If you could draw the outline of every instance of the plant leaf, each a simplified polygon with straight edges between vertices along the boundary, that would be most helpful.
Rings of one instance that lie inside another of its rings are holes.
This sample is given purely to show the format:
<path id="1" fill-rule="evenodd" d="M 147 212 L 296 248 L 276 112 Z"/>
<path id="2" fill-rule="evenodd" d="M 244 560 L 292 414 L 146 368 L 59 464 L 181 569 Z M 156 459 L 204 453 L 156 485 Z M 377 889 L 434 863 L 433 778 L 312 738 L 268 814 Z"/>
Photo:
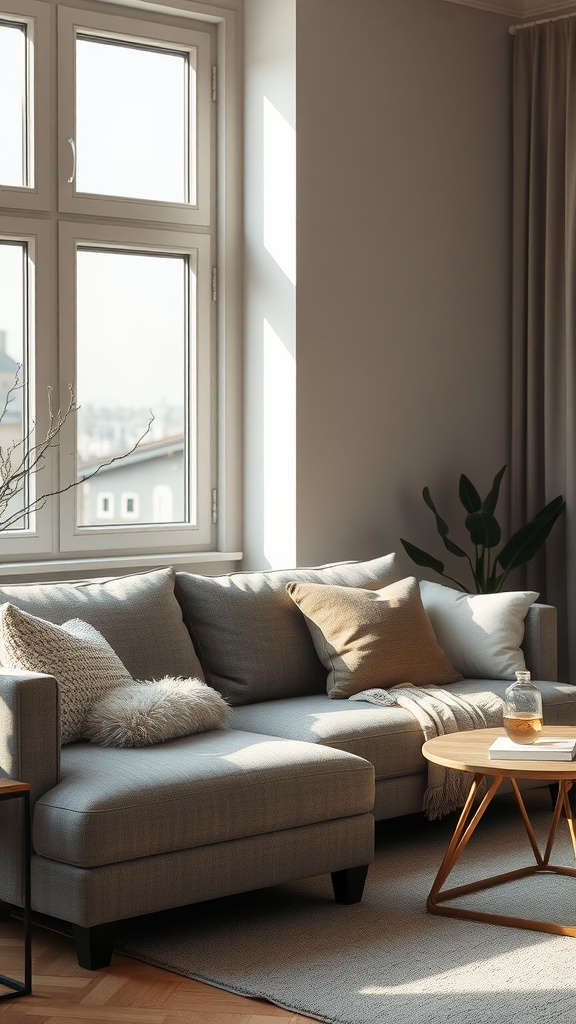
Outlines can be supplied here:
<path id="1" fill-rule="evenodd" d="M 401 538 L 401 542 L 410 558 L 418 565 L 423 567 L 432 569 L 438 573 L 443 574 L 444 568 L 444 563 L 434 557 L 426 552 L 407 541 Z"/>
<path id="2" fill-rule="evenodd" d="M 482 503 L 482 511 L 494 513 L 496 509 L 498 501 L 501 481 L 506 470 L 507 466 L 505 464 L 500 471 L 496 475 L 493 482 L 492 488 Z"/>
<path id="3" fill-rule="evenodd" d="M 459 496 L 462 504 L 468 513 L 472 513 L 480 511 L 482 506 L 482 502 L 479 493 L 469 479 L 462 473 L 459 483 Z"/>
<path id="4" fill-rule="evenodd" d="M 473 569 L 473 576 L 477 593 L 485 593 L 485 548 L 482 546 L 480 553 L 476 556 L 475 565 Z"/>
<path id="5" fill-rule="evenodd" d="M 549 535 L 552 528 L 565 506 L 565 502 L 561 495 L 549 502 L 536 516 L 532 521 L 521 528 L 512 536 L 497 557 L 496 560 L 507 575 L 512 570 L 532 559 Z"/>
<path id="6" fill-rule="evenodd" d="M 476 546 L 480 546 L 484 548 L 492 548 L 498 545 L 501 539 L 501 528 L 495 517 L 492 513 L 484 511 L 478 511 L 468 515 L 465 520 L 466 529 L 469 531 L 472 543 Z"/>
<path id="7" fill-rule="evenodd" d="M 498 574 L 494 571 L 490 576 L 487 582 L 487 593 L 496 593 L 500 592 L 503 583 L 508 573 L 504 572 Z"/>
<path id="8" fill-rule="evenodd" d="M 459 557 L 467 557 L 466 552 L 456 544 L 448 537 L 443 537 L 444 544 L 446 548 L 450 553 Z"/>
<path id="9" fill-rule="evenodd" d="M 565 501 L 562 496 L 558 496 L 549 503 L 535 515 L 533 521 L 539 520 L 541 518 L 547 518 L 557 508 L 561 512 L 565 505 Z"/>
<path id="10" fill-rule="evenodd" d="M 422 494 L 423 498 L 426 504 L 431 510 L 435 517 L 437 529 L 442 539 L 445 546 L 450 553 L 459 557 L 466 557 L 466 553 L 448 537 L 449 527 L 439 514 L 433 501 L 428 487 L 424 487 Z"/>

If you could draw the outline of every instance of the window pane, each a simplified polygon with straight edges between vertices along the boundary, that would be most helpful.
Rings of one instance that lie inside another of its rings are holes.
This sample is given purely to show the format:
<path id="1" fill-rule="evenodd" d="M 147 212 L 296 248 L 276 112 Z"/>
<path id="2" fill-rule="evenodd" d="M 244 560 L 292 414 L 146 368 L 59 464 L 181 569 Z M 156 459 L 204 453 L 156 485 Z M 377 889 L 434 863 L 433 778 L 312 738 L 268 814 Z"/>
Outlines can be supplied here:
<path id="1" fill-rule="evenodd" d="M 79 37 L 76 44 L 76 135 L 77 157 L 76 188 L 80 192 L 180 203 L 189 202 L 187 106 L 188 57 L 183 54 L 118 43 L 95 38 Z"/>
<path id="2" fill-rule="evenodd" d="M 28 187 L 27 172 L 27 127 L 26 50 L 26 26 L 0 22 L 0 185 Z"/>
<path id="3" fill-rule="evenodd" d="M 26 373 L 25 358 L 27 347 L 26 282 L 26 243 L 0 242 L 0 409 L 3 413 L 0 419 L 0 474 L 3 486 L 6 478 L 7 459 L 12 464 L 7 479 L 17 470 L 25 457 L 23 440 L 25 433 L 25 414 L 24 389 L 20 386 Z M 15 494 L 13 484 L 0 497 L 0 527 L 27 505 L 29 492 L 27 487 Z M 24 529 L 30 525 L 26 516 L 11 524 L 12 529 Z M 23 368 L 19 375 L 19 367 Z"/>
<path id="4" fill-rule="evenodd" d="M 156 523 L 158 504 L 154 496 L 159 485 L 170 490 L 173 498 L 167 522 L 178 523 L 187 521 L 187 447 L 185 410 L 187 397 L 189 266 L 187 257 L 87 248 L 79 248 L 77 257 L 77 400 L 80 406 L 78 417 L 78 480 L 84 480 L 99 464 L 131 449 L 146 429 L 152 411 L 155 419 L 149 432 L 133 454 L 100 471 L 95 478 L 79 488 L 78 524 L 82 526 L 102 525 L 102 492 L 109 498 L 106 525 Z"/>

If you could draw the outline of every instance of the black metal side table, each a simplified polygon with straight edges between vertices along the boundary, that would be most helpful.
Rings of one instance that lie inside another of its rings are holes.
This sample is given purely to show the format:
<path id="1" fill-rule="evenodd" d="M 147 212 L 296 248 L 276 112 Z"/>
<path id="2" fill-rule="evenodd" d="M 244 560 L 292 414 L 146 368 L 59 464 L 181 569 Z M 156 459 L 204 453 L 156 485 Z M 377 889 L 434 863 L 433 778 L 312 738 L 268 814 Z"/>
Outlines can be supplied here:
<path id="1" fill-rule="evenodd" d="M 32 990 L 31 926 L 31 834 L 30 811 L 30 784 L 8 779 L 0 779 L 0 801 L 19 799 L 23 801 L 23 827 L 24 831 L 23 843 L 22 869 L 24 885 L 24 982 L 0 974 L 0 985 L 13 990 L 0 994 L 0 1001 L 30 994 Z"/>

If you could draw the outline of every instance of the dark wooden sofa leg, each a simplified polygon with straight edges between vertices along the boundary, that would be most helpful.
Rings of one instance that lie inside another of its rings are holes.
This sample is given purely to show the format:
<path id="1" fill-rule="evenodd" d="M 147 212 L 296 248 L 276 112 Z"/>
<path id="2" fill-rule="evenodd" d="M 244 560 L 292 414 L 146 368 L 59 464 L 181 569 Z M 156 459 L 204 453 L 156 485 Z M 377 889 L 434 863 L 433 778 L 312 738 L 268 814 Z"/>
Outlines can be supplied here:
<path id="1" fill-rule="evenodd" d="M 12 904 L 0 901 L 0 919 L 9 918 L 12 914 L 16 907 Z"/>
<path id="2" fill-rule="evenodd" d="M 368 870 L 368 864 L 363 866 L 332 872 L 332 883 L 336 902 L 347 904 L 353 904 L 361 901 Z"/>
<path id="3" fill-rule="evenodd" d="M 72 926 L 73 934 L 79 965 L 88 970 L 96 970 L 110 965 L 112 955 L 115 935 L 116 923 L 112 922 L 86 928 L 76 925 Z"/>

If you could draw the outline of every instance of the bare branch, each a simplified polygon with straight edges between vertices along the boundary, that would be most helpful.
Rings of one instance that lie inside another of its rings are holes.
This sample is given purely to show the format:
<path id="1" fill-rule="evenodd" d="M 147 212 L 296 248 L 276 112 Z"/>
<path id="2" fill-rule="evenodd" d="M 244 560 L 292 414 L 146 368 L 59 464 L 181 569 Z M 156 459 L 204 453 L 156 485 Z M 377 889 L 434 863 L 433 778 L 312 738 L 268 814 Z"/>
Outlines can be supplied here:
<path id="1" fill-rule="evenodd" d="M 20 380 L 20 372 L 23 364 L 18 364 L 16 369 L 14 382 L 6 392 L 4 404 L 1 412 L 0 413 L 0 421 L 3 419 L 8 409 L 10 403 L 15 392 L 19 390 L 23 390 L 25 386 L 24 382 Z"/>
<path id="2" fill-rule="evenodd" d="M 9 503 L 16 497 L 24 492 L 32 476 L 42 471 L 45 465 L 46 453 L 50 449 L 59 447 L 61 431 L 70 416 L 78 412 L 79 408 L 75 401 L 72 385 L 68 384 L 69 399 L 66 408 L 54 412 L 52 387 L 48 387 L 48 426 L 45 436 L 35 444 L 30 443 L 35 431 L 34 423 L 19 441 L 13 442 L 4 451 L 0 446 L 0 531 L 9 529 L 16 523 L 42 509 L 50 498 L 64 493 L 91 479 L 104 469 L 134 453 L 138 447 L 149 433 L 155 418 L 152 410 L 146 429 L 130 449 L 103 462 L 85 476 L 57 489 L 46 492 L 28 502 L 20 509 L 3 518 Z M 3 408 L 0 414 L 0 422 L 5 414 L 14 392 L 26 386 L 19 378 L 20 365 L 15 376 L 15 383 L 7 392 Z"/>

